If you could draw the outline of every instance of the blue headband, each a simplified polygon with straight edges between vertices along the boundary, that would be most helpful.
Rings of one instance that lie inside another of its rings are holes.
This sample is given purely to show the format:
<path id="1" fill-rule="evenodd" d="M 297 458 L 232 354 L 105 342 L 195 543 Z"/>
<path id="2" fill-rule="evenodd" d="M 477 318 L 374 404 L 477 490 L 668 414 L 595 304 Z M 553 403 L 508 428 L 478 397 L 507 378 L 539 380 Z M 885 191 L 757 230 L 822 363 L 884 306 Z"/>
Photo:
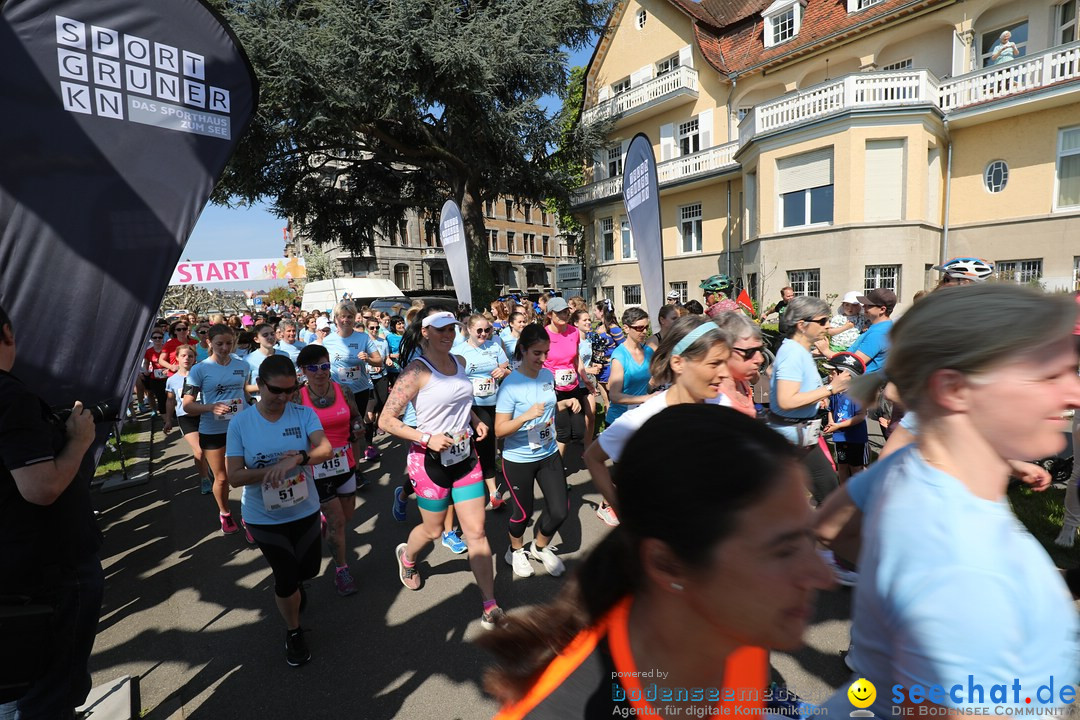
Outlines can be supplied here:
<path id="1" fill-rule="evenodd" d="M 672 356 L 680 356 L 697 340 L 710 331 L 719 328 L 714 322 L 705 322 L 690 332 L 677 343 L 673 351 Z"/>

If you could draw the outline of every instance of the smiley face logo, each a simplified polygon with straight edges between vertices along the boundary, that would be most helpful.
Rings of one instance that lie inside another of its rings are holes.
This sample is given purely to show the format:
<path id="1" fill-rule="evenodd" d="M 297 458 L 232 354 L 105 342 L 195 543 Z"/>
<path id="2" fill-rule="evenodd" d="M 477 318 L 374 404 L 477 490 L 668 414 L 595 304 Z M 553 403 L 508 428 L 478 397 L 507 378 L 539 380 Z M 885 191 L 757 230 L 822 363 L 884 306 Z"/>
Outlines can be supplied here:
<path id="1" fill-rule="evenodd" d="M 866 708 L 873 704 L 876 698 L 876 688 L 872 683 L 864 678 L 860 678 L 850 686 L 847 694 L 851 704 L 857 708 Z"/>

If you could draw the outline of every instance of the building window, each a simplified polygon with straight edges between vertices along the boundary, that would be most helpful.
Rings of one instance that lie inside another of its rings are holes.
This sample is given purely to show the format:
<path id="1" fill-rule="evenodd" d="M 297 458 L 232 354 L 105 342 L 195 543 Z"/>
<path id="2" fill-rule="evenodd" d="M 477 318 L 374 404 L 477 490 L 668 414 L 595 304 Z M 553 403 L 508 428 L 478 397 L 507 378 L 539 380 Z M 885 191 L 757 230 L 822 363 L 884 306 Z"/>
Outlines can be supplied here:
<path id="1" fill-rule="evenodd" d="M 777 0 L 761 13 L 764 20 L 764 47 L 771 47 L 791 39 L 799 33 L 805 0 Z"/>
<path id="2" fill-rule="evenodd" d="M 508 220 L 513 220 L 513 202 L 510 200 L 505 200 L 505 209 L 506 213 L 504 218 Z"/>
<path id="3" fill-rule="evenodd" d="M 523 252 L 526 254 L 535 254 L 535 234 L 527 233 L 523 235 L 523 246 L 524 244 Z"/>
<path id="4" fill-rule="evenodd" d="M 1077 39 L 1077 0 L 1069 0 L 1055 7 L 1055 34 L 1056 44 L 1060 45 L 1071 43 Z"/>
<path id="5" fill-rule="evenodd" d="M 623 302 L 624 306 L 641 304 L 641 284 L 635 284 L 633 285 L 625 285 L 622 287 L 623 293 Z"/>
<path id="6" fill-rule="evenodd" d="M 749 273 L 747 276 L 747 288 L 752 302 L 757 303 L 758 301 L 758 277 L 757 273 Z"/>
<path id="7" fill-rule="evenodd" d="M 1042 259 L 1030 259 L 1027 260 L 999 261 L 995 263 L 995 269 L 1000 279 L 1013 281 L 1019 284 L 1037 283 L 1042 278 Z"/>
<path id="8" fill-rule="evenodd" d="M 912 69 L 913 65 L 913 58 L 909 58 L 887 65 L 880 68 L 883 71 L 896 71 Z"/>
<path id="9" fill-rule="evenodd" d="M 410 290 L 409 277 L 409 266 L 406 264 L 396 264 L 394 271 L 394 282 L 397 287 L 403 291 Z"/>
<path id="10" fill-rule="evenodd" d="M 848 12 L 850 13 L 865 9 L 882 1 L 880 0 L 847 0 Z"/>
<path id="11" fill-rule="evenodd" d="M 530 203 L 526 203 L 523 208 L 524 216 L 524 220 L 527 224 L 532 222 L 532 207 Z"/>
<path id="12" fill-rule="evenodd" d="M 681 252 L 685 253 L 702 252 L 702 207 L 700 203 L 679 207 L 680 218 Z"/>
<path id="13" fill-rule="evenodd" d="M 614 286 L 602 286 L 600 289 L 600 294 L 602 299 L 606 299 L 610 300 L 614 303 Z"/>
<path id="14" fill-rule="evenodd" d="M 833 196 L 832 147 L 781 159 L 777 163 L 782 228 L 829 224 L 833 221 Z"/>
<path id="15" fill-rule="evenodd" d="M 407 247 L 409 243 L 408 230 L 408 226 L 406 221 L 401 221 L 399 225 L 399 229 L 400 243 L 402 247 Z"/>
<path id="16" fill-rule="evenodd" d="M 613 96 L 630 90 L 631 86 L 631 81 L 630 77 L 626 77 L 616 82 L 611 84 L 611 92 Z"/>
<path id="17" fill-rule="evenodd" d="M 608 163 L 607 161 L 608 177 L 611 178 L 623 175 L 623 159 L 621 146 L 616 146 L 608 149 L 607 153 Z"/>
<path id="18" fill-rule="evenodd" d="M 614 260 L 614 231 L 613 218 L 604 218 L 600 220 L 601 228 L 601 262 L 609 262 Z"/>
<path id="19" fill-rule="evenodd" d="M 689 121 L 679 124 L 679 140 L 680 156 L 683 156 L 698 152 L 700 148 L 699 121 L 696 117 Z"/>
<path id="20" fill-rule="evenodd" d="M 446 283 L 446 279 L 444 269 L 440 267 L 433 267 L 430 271 L 432 289 L 439 290 L 445 289 Z"/>
<path id="21" fill-rule="evenodd" d="M 515 233 L 511 231 L 507 231 L 506 235 L 507 239 L 507 246 L 508 252 L 516 252 L 515 239 Z"/>
<path id="22" fill-rule="evenodd" d="M 498 252 L 498 230 L 488 230 L 489 240 L 489 248 L 491 252 Z"/>
<path id="23" fill-rule="evenodd" d="M 997 160 L 989 163 L 984 172 L 984 181 L 986 189 L 991 193 L 1000 193 L 1005 187 L 1008 180 L 1008 167 L 1005 161 L 1001 160 Z"/>
<path id="24" fill-rule="evenodd" d="M 630 223 L 625 218 L 621 222 L 621 258 L 624 260 L 631 260 L 636 259 L 636 253 L 631 232 Z"/>
<path id="25" fill-rule="evenodd" d="M 494 200 L 486 200 L 485 203 L 485 216 L 490 218 L 494 217 Z"/>
<path id="26" fill-rule="evenodd" d="M 820 297 L 820 269 L 809 269 L 805 270 L 788 271 L 788 285 L 792 287 L 795 295 Z"/>
<path id="27" fill-rule="evenodd" d="M 793 6 L 787 10 L 779 14 L 773 19 L 772 28 L 772 45 L 781 43 L 795 36 L 794 28 L 795 24 L 795 11 Z"/>
<path id="28" fill-rule="evenodd" d="M 1075 208 L 1080 207 L 1080 127 L 1076 127 L 1059 131 L 1057 167 L 1057 178 L 1056 209 Z"/>
<path id="29" fill-rule="evenodd" d="M 669 289 L 679 293 L 679 297 L 678 302 L 681 304 L 685 304 L 688 299 L 687 295 L 688 291 L 688 282 L 669 282 Z"/>
<path id="30" fill-rule="evenodd" d="M 541 224 L 547 227 L 548 223 L 548 214 L 546 209 L 541 209 Z"/>
<path id="31" fill-rule="evenodd" d="M 677 54 L 675 55 L 660 61 L 656 65 L 655 78 L 673 71 L 679 66 L 679 59 Z"/>
<path id="32" fill-rule="evenodd" d="M 1006 62 L 1025 55 L 1028 38 L 1028 23 L 1026 19 L 1018 23 L 984 33 L 981 38 L 980 53 L 981 67 L 987 67 Z M 999 41 L 1004 32 L 1008 32 L 1012 35 L 1009 40 L 1016 47 L 999 47 Z"/>
<path id="33" fill-rule="evenodd" d="M 644 29 L 647 19 L 647 13 L 645 9 L 640 9 L 636 15 L 636 25 L 639 30 Z"/>
<path id="34" fill-rule="evenodd" d="M 1073 280 L 1072 290 L 1076 291 L 1080 291 L 1080 256 L 1074 257 Z"/>
<path id="35" fill-rule="evenodd" d="M 882 266 L 866 266 L 865 271 L 864 293 L 868 294 L 872 289 L 879 288 L 888 289 L 899 295 L 900 265 L 884 265 Z"/>

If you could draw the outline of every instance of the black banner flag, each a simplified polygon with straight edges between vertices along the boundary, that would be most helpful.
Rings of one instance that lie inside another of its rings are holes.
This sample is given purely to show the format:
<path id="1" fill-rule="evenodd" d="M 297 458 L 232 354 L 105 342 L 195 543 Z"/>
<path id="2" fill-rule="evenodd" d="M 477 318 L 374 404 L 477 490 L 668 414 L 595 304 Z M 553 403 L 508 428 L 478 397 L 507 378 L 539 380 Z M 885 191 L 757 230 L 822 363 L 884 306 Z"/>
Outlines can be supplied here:
<path id="1" fill-rule="evenodd" d="M 216 13 L 197 0 L 0 0 L 0 301 L 12 316 L 18 351 L 15 373 L 52 405 L 127 399 L 134 364 L 145 348 L 146 333 L 190 233 L 255 110 L 258 88 L 251 66 L 234 36 Z"/>

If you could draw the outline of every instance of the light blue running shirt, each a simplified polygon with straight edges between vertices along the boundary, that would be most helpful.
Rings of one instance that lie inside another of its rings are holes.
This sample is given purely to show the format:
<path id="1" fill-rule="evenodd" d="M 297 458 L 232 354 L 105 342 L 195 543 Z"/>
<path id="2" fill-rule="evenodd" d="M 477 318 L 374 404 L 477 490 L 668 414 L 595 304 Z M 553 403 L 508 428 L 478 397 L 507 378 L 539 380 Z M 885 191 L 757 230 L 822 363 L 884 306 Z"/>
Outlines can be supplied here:
<path id="1" fill-rule="evenodd" d="M 184 394 L 190 394 L 201 398 L 200 403 L 207 404 L 222 402 L 230 404 L 233 409 L 229 414 L 220 418 L 210 411 L 200 414 L 199 433 L 209 435 L 222 434 L 227 431 L 231 418 L 246 406 L 246 398 L 244 388 L 248 377 L 249 365 L 234 355 L 230 355 L 230 362 L 226 365 L 219 365 L 210 358 L 193 366 L 185 384 Z"/>
<path id="2" fill-rule="evenodd" d="M 342 338 L 338 333 L 332 333 L 324 339 L 323 344 L 330 356 L 332 379 L 356 393 L 371 390 L 373 386 L 366 368 L 366 363 L 358 358 L 360 352 L 371 354 L 378 351 L 370 337 L 365 333 L 355 331 L 347 338 Z"/>
<path id="3" fill-rule="evenodd" d="M 465 370 L 473 388 L 474 404 L 486 407 L 494 406 L 496 402 L 497 382 L 491 377 L 491 373 L 500 365 L 509 362 L 501 345 L 492 340 L 488 340 L 483 345 L 476 347 L 467 342 L 456 346 L 452 352 L 465 360 Z"/>
<path id="4" fill-rule="evenodd" d="M 526 463 L 544 459 L 558 451 L 555 435 L 555 414 L 557 401 L 554 386 L 554 375 L 550 370 L 541 369 L 536 379 L 529 378 L 518 369 L 504 379 L 496 397 L 495 412 L 508 414 L 513 418 L 528 412 L 535 403 L 543 403 L 545 407 L 543 416 L 526 422 L 518 431 L 504 439 L 503 458 L 509 462 Z"/>

